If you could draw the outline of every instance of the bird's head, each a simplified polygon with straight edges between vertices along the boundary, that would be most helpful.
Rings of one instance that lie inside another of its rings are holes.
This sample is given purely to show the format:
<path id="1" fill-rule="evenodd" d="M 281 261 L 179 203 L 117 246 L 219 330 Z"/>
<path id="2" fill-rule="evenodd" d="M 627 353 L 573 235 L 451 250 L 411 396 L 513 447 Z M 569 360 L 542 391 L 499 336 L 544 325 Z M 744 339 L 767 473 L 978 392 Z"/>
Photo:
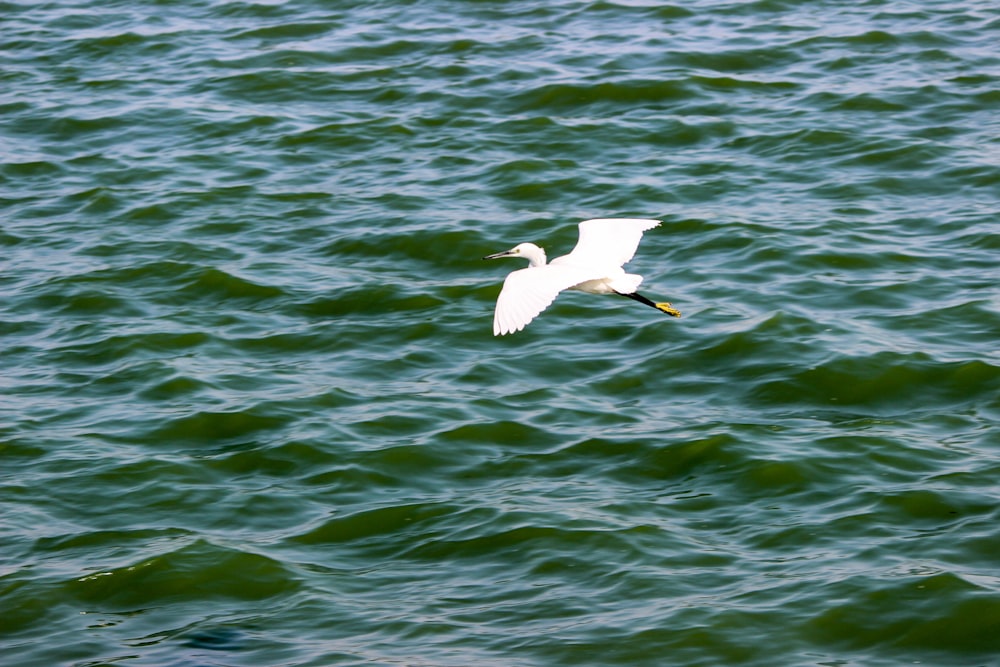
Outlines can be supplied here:
<path id="1" fill-rule="evenodd" d="M 529 260 L 529 266 L 544 266 L 546 263 L 546 256 L 544 250 L 538 246 L 532 243 L 522 243 L 509 250 L 486 256 L 482 259 L 494 259 L 506 257 L 519 257 Z"/>

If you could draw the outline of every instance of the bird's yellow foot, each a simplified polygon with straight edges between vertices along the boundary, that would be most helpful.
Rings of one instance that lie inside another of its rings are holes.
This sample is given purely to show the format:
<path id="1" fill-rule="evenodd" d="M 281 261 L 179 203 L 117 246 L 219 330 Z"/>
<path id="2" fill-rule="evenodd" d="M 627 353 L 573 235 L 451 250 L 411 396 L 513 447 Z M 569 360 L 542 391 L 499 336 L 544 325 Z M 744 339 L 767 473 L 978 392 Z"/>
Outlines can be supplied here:
<path id="1" fill-rule="evenodd" d="M 675 308 L 668 302 L 655 303 L 655 307 L 659 310 L 665 313 L 675 317 L 681 317 L 681 312 Z"/>

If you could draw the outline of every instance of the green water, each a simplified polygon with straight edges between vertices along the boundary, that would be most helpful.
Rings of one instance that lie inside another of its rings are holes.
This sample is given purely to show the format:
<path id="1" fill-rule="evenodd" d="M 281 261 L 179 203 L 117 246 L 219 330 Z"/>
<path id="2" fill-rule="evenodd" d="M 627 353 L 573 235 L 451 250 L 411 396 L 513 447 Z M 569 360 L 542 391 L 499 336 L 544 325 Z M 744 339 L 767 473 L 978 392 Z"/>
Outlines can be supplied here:
<path id="1" fill-rule="evenodd" d="M 67 1 L 0 1 L 0 664 L 90 667 L 706 665 L 997 665 L 1000 653 L 1000 11 L 994 2 L 815 1 L 573 2 Z M 610 216 L 661 218 L 629 265 L 651 298 L 670 301 L 685 314 L 679 321 L 624 299 L 567 293 L 520 334 L 492 337 L 493 304 L 512 262 L 482 262 L 480 257 L 532 240 L 556 257 L 574 246 L 578 220 Z"/>

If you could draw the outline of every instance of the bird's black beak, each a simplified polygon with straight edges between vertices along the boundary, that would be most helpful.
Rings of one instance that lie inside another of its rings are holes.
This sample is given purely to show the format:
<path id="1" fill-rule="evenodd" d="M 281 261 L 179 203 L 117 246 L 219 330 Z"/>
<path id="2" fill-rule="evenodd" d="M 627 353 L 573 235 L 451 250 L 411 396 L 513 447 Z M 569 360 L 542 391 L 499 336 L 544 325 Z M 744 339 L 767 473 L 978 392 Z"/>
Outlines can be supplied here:
<path id="1" fill-rule="evenodd" d="M 483 257 L 482 259 L 485 260 L 500 258 L 510 256 L 514 253 L 510 250 L 497 253 Z"/>

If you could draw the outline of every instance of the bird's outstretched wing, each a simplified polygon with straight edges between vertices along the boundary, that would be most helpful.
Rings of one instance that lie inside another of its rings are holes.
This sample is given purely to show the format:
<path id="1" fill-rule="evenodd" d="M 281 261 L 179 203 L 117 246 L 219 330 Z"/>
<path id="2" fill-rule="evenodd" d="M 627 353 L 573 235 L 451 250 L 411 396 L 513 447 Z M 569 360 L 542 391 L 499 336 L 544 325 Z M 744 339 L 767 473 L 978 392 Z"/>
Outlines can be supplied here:
<path id="1" fill-rule="evenodd" d="M 531 267 L 514 271 L 507 276 L 497 301 L 494 318 L 494 335 L 502 335 L 519 331 L 523 328 L 554 301 L 559 292 L 585 281 L 603 277 L 600 272 L 575 267 L 556 265 L 547 265 L 539 267 Z"/>
<path id="2" fill-rule="evenodd" d="M 649 219 L 623 219 L 591 219 L 579 223 L 579 239 L 573 250 L 564 260 L 570 263 L 591 266 L 621 266 L 632 259 L 644 232 L 659 225 L 661 221 Z"/>

